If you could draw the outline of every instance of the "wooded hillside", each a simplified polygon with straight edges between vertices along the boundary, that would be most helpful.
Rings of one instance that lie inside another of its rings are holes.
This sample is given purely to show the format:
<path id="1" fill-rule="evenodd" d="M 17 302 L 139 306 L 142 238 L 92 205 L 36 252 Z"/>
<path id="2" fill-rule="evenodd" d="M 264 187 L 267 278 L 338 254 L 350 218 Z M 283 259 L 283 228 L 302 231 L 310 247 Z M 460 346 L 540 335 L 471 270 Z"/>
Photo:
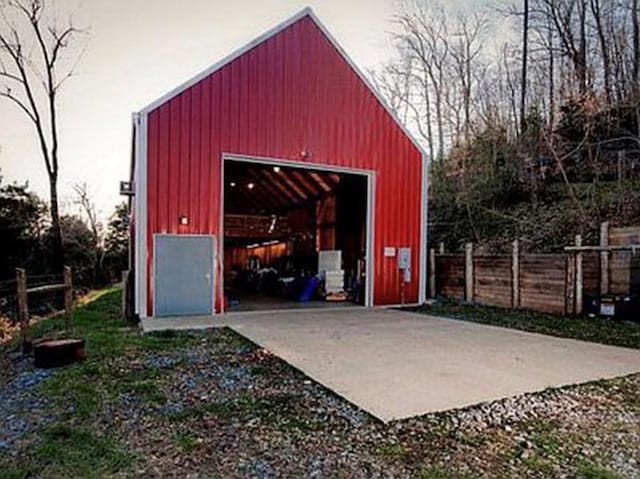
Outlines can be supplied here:
<path id="1" fill-rule="evenodd" d="M 582 233 L 587 243 L 596 241 L 600 221 L 610 220 L 614 225 L 640 224 L 640 47 L 639 0 L 523 0 L 513 4 L 498 3 L 489 8 L 455 11 L 443 4 L 419 1 L 405 3 L 395 18 L 394 42 L 397 56 L 373 75 L 376 82 L 400 117 L 422 138 L 431 159 L 430 226 L 432 244 L 444 241 L 450 251 L 471 240 L 491 251 L 504 250 L 514 237 L 522 237 L 525 251 L 551 251 L 569 243 L 575 234 Z"/>

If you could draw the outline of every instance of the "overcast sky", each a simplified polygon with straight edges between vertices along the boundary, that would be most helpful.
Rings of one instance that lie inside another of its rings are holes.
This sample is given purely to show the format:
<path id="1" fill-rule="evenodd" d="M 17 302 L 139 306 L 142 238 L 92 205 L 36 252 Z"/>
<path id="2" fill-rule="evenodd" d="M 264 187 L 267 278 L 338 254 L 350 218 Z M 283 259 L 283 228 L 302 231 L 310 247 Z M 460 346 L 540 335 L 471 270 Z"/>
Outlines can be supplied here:
<path id="1" fill-rule="evenodd" d="M 60 98 L 61 146 L 60 194 L 65 212 L 73 211 L 70 189 L 75 182 L 87 182 L 102 216 L 108 215 L 119 200 L 118 182 L 128 177 L 131 137 L 131 114 L 252 39 L 309 5 L 362 69 L 377 66 L 392 55 L 389 40 L 390 20 L 398 4 L 395 0 L 81 0 L 80 6 L 74 9 L 77 26 L 89 28 L 88 45 L 74 76 L 65 85 Z M 0 100 L 0 170 L 5 180 L 29 181 L 30 185 L 45 198 L 48 194 L 46 175 L 32 126 L 12 104 Z M 57 0 L 60 8 L 72 4 L 72 0 Z"/>

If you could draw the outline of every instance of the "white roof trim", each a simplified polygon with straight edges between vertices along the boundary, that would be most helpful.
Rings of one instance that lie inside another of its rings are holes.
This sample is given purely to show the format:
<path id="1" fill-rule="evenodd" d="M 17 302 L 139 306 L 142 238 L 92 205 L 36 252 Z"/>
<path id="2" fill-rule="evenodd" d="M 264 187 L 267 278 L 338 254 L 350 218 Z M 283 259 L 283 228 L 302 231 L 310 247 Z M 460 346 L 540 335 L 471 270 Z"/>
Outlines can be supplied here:
<path id="1" fill-rule="evenodd" d="M 339 53 L 356 73 L 402 130 L 412 141 L 418 150 L 426 157 L 426 151 L 415 137 L 398 118 L 382 96 L 371 82 L 335 39 L 309 6 L 296 14 L 253 40 L 244 46 L 236 50 L 215 64 L 197 74 L 193 77 L 141 109 L 140 114 L 145 115 L 162 105 L 197 83 L 246 53 L 256 46 L 266 41 L 306 16 L 310 17 Z"/>

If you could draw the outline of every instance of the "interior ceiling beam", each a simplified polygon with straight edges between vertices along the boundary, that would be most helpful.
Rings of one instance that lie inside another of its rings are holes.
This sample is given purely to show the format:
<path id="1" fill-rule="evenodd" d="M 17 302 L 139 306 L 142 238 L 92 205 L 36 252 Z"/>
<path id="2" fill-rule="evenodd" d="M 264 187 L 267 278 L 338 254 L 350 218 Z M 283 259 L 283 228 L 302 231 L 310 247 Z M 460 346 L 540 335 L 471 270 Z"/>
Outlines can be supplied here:
<path id="1" fill-rule="evenodd" d="M 305 170 L 284 167 L 276 168 L 270 165 L 248 165 L 230 161 L 229 167 L 225 172 L 225 187 L 229 200 L 228 204 L 236 211 L 250 212 L 281 211 L 297 206 L 332 193 L 341 180 L 340 175 L 332 172 Z M 248 183 L 253 183 L 254 187 L 249 191 Z M 230 182 L 236 182 L 235 188 L 230 186 Z"/>
<path id="2" fill-rule="evenodd" d="M 293 171 L 292 174 L 293 179 L 297 180 L 306 190 L 310 195 L 312 197 L 318 197 L 322 191 L 318 187 L 313 185 L 311 181 L 308 180 L 306 175 L 299 171 Z"/>
<path id="3" fill-rule="evenodd" d="M 260 209 L 279 209 L 282 207 L 277 197 L 275 197 L 263 187 L 256 186 L 253 190 L 246 192 L 245 196 L 248 206 L 255 208 L 250 209 L 256 209 L 255 207 L 262 207 Z"/>
<path id="4" fill-rule="evenodd" d="M 332 189 L 322 177 L 319 173 L 315 172 L 310 172 L 310 176 L 316 181 L 325 192 L 330 192 Z"/>
<path id="5" fill-rule="evenodd" d="M 270 207 L 274 201 L 269 196 L 263 194 L 255 188 L 250 191 L 247 190 L 246 185 L 237 185 L 239 186 L 229 188 L 225 192 L 225 205 L 231 210 L 235 212 L 244 211 L 254 211 L 266 207 Z"/>
<path id="6" fill-rule="evenodd" d="M 253 168 L 248 168 L 248 173 L 251 177 L 252 181 L 258 186 L 262 186 L 270 195 L 279 206 L 279 208 L 286 208 L 290 206 L 291 202 L 287 195 L 283 195 L 281 189 L 277 187 L 271 182 L 262 175 L 260 171 Z"/>
<path id="7" fill-rule="evenodd" d="M 240 174 L 236 171 L 232 171 L 227 175 L 225 172 L 225 194 L 229 200 L 225 202 L 230 205 L 237 211 L 249 211 L 259 209 L 279 209 L 285 206 L 280 199 L 280 195 L 274 195 L 271 190 L 267 189 L 263 182 L 258 181 L 255 176 L 245 170 Z M 254 183 L 254 188 L 250 190 L 248 188 L 248 183 Z M 230 186 L 231 181 L 235 183 L 235 187 Z"/>
<path id="8" fill-rule="evenodd" d="M 318 197 L 323 195 L 324 193 L 325 195 L 325 190 L 322 186 L 313 175 L 311 172 L 307 172 L 306 171 L 308 180 L 318 192 Z"/>
<path id="9" fill-rule="evenodd" d="M 247 193 L 247 197 L 249 201 L 256 205 L 262 206 L 258 209 L 273 209 L 279 203 L 275 203 L 271 194 L 266 191 L 263 187 L 256 186 L 253 190 Z"/>
<path id="10" fill-rule="evenodd" d="M 267 181 L 269 181 L 282 193 L 291 201 L 295 204 L 299 204 L 299 199 L 287 188 L 286 184 L 284 184 L 277 178 L 269 175 L 268 171 L 264 169 L 260 170 L 262 174 L 262 178 Z"/>
<path id="11" fill-rule="evenodd" d="M 250 173 L 251 181 L 255 184 L 254 189 L 247 193 L 250 197 L 253 191 L 255 194 L 256 198 L 260 198 L 264 203 L 268 203 L 271 208 L 279 209 L 287 206 L 287 202 L 282 200 L 281 195 L 277 194 L 274 194 L 274 189 L 267 183 L 254 171 Z"/>
<path id="12" fill-rule="evenodd" d="M 294 190 L 297 195 L 301 197 L 305 201 L 309 199 L 308 194 L 303 191 L 289 176 L 291 174 L 286 170 L 282 169 L 277 173 L 265 170 L 265 175 L 272 175 L 277 177 L 286 183 L 290 188 Z"/>

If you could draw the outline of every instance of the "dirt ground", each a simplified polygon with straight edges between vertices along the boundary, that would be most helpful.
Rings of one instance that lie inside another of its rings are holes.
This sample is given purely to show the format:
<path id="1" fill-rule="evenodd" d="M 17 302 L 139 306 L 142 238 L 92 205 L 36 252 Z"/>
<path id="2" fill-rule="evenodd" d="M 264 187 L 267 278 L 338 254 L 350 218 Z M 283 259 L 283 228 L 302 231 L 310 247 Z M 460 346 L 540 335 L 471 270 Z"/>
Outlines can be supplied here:
<path id="1" fill-rule="evenodd" d="M 258 348 L 231 331 L 226 329 L 162 337 L 140 349 L 137 338 L 120 354 L 105 354 L 101 361 L 54 371 L 35 371 L 29 362 L 4 355 L 0 388 L 0 477 L 102 477 L 106 476 L 147 477 L 403 477 L 441 478 L 450 477 L 640 477 L 640 375 L 513 398 L 464 409 L 394 422 L 385 425 L 315 383 L 266 351 Z"/>

